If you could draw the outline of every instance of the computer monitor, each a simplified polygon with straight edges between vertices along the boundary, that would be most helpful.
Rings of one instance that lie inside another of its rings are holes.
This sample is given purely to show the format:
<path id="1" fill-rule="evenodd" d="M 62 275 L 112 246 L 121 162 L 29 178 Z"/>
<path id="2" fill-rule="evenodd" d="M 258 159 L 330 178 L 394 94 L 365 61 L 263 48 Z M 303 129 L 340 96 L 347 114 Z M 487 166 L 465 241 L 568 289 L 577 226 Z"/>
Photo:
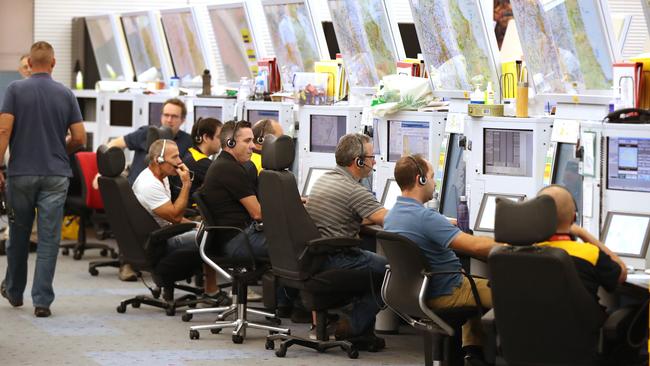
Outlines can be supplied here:
<path id="1" fill-rule="evenodd" d="M 494 232 L 496 205 L 496 198 L 500 197 L 509 199 L 513 201 L 522 201 L 525 199 L 525 195 L 506 194 L 494 193 L 485 193 L 482 199 L 479 211 L 474 227 L 474 231 L 490 232 Z"/>
<path id="2" fill-rule="evenodd" d="M 337 40 L 333 24 L 331 21 L 322 21 L 322 25 L 329 54 L 331 59 L 335 61 L 337 53 L 340 53 L 340 49 Z"/>
<path id="3" fill-rule="evenodd" d="M 133 111 L 133 102 L 130 100 L 110 100 L 109 123 L 110 126 L 128 127 L 132 127 Z"/>
<path id="4" fill-rule="evenodd" d="M 155 28 L 154 18 L 144 11 L 143 13 L 123 14 L 120 18 L 131 59 L 138 81 L 144 82 L 163 79 L 161 58 L 158 54 L 158 47 L 155 36 Z"/>
<path id="5" fill-rule="evenodd" d="M 373 122 L 373 129 L 372 133 L 373 141 L 373 154 L 375 155 L 379 155 L 381 154 L 380 145 L 380 140 L 379 127 L 380 119 L 374 117 Z"/>
<path id="6" fill-rule="evenodd" d="M 450 134 L 445 162 L 444 173 L 440 195 L 440 212 L 445 216 L 453 218 L 457 218 L 457 208 L 460 201 L 460 196 L 465 195 L 465 164 L 462 158 L 462 149 L 459 144 L 461 134 Z"/>
<path id="7" fill-rule="evenodd" d="M 220 106 L 194 106 L 194 124 L 201 118 L 214 118 L 218 120 L 223 122 L 223 108 Z"/>
<path id="8" fill-rule="evenodd" d="M 396 202 L 397 198 L 402 195 L 401 190 L 395 180 L 396 179 L 388 179 L 386 182 L 383 193 L 381 201 L 382 206 L 388 210 L 392 209 Z"/>
<path id="9" fill-rule="evenodd" d="M 604 244 L 614 252 L 620 256 L 639 258 L 645 258 L 650 238 L 650 215 L 646 214 L 637 214 L 611 211 L 607 213 L 602 236 Z"/>
<path id="10" fill-rule="evenodd" d="M 172 64 L 176 75 L 182 80 L 188 80 L 199 77 L 208 66 L 204 54 L 200 37 L 200 32 L 191 9 L 173 9 L 161 11 L 161 21 L 170 53 Z"/>
<path id="11" fill-rule="evenodd" d="M 310 152 L 327 153 L 334 153 L 339 140 L 346 132 L 346 127 L 347 117 L 338 115 L 322 115 L 312 114 L 310 117 Z"/>
<path id="12" fill-rule="evenodd" d="M 330 168 L 326 168 L 310 167 L 302 192 L 302 196 L 307 197 L 310 195 L 311 190 L 318 179 L 327 172 L 333 170 Z"/>
<path id="13" fill-rule="evenodd" d="M 607 189 L 638 192 L 650 192 L 650 139 L 646 138 L 620 137 L 608 137 L 608 144 L 607 169 Z"/>
<path id="14" fill-rule="evenodd" d="M 247 112 L 247 121 L 254 125 L 257 122 L 264 119 L 268 119 L 279 120 L 279 110 L 260 110 L 248 109 Z"/>
<path id="15" fill-rule="evenodd" d="M 153 126 L 160 127 L 161 125 L 161 117 L 163 109 L 164 103 L 160 102 L 150 102 L 148 108 L 148 124 L 149 126 Z"/>
<path id="16" fill-rule="evenodd" d="M 398 26 L 404 48 L 406 57 L 409 58 L 418 58 L 418 55 L 422 53 L 416 30 L 414 23 L 398 23 Z"/>
<path id="17" fill-rule="evenodd" d="M 532 177 L 533 167 L 533 130 L 525 130 L 490 129 L 484 129 L 483 153 L 484 160 L 483 161 L 484 174 L 497 175 Z"/>
<path id="18" fill-rule="evenodd" d="M 575 156 L 576 145 L 567 143 L 558 143 L 556 154 L 553 166 L 553 170 L 551 183 L 563 186 L 570 192 L 574 199 L 576 204 L 576 208 L 579 213 L 582 209 L 582 177 L 579 171 L 579 160 Z M 578 224 L 581 224 L 581 215 L 578 215 Z"/>
<path id="19" fill-rule="evenodd" d="M 427 158 L 429 150 L 429 123 L 421 121 L 410 121 L 388 120 L 388 162 L 396 162 L 403 156 L 414 154 L 420 154 Z"/>

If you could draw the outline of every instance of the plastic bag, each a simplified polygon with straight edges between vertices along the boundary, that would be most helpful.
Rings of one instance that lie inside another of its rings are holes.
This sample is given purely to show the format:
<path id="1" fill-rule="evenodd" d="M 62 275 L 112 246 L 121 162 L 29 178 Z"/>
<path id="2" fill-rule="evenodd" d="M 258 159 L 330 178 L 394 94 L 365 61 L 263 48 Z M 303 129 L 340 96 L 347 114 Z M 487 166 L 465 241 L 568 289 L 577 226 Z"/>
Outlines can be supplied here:
<path id="1" fill-rule="evenodd" d="M 61 232 L 61 240 L 78 240 L 78 233 L 80 220 L 79 216 L 69 215 L 64 217 Z"/>
<path id="2" fill-rule="evenodd" d="M 395 74 L 385 76 L 382 80 L 383 87 L 376 96 L 386 102 L 382 104 L 374 105 L 372 108 L 373 115 L 380 117 L 403 110 L 416 110 L 429 104 L 435 98 L 432 94 L 428 79 Z"/>

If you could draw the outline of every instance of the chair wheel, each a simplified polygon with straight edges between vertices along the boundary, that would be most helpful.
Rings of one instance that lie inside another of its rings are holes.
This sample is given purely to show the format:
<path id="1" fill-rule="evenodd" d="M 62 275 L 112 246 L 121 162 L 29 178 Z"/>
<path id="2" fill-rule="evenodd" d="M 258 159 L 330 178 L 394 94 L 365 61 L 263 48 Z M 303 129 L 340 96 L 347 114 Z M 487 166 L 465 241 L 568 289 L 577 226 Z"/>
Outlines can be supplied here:
<path id="1" fill-rule="evenodd" d="M 67 255 L 65 256 L 69 255 L 69 250 L 68 248 L 64 248 L 61 253 L 63 254 L 61 255 Z"/>
<path id="2" fill-rule="evenodd" d="M 91 276 L 97 276 L 99 273 L 97 269 L 95 268 L 89 268 L 89 272 Z"/>
<path id="3" fill-rule="evenodd" d="M 348 350 L 347 349 L 347 354 L 350 359 L 357 359 L 359 355 L 359 353 L 357 349 L 353 347 Z"/>
<path id="4" fill-rule="evenodd" d="M 183 314 L 181 319 L 182 319 L 183 322 L 188 322 L 193 318 L 193 314 L 189 313 L 184 313 L 186 314 Z"/>
<path id="5" fill-rule="evenodd" d="M 175 308 L 171 307 L 166 309 L 166 315 L 169 316 L 174 316 L 175 314 Z"/>
<path id="6" fill-rule="evenodd" d="M 217 329 L 212 329 L 210 330 L 212 334 L 219 334 L 222 330 L 222 328 L 215 328 Z"/>
<path id="7" fill-rule="evenodd" d="M 273 350 L 275 346 L 274 341 L 270 340 L 266 340 L 265 345 L 265 349 L 268 350 Z"/>
<path id="8" fill-rule="evenodd" d="M 102 249 L 100 250 L 100 254 L 102 257 L 106 257 L 108 254 L 108 250 L 106 249 Z"/>
<path id="9" fill-rule="evenodd" d="M 118 305 L 116 309 L 118 313 L 125 313 L 126 311 L 126 305 L 122 303 L 119 305 Z"/>
<path id="10" fill-rule="evenodd" d="M 200 335 L 198 330 L 190 330 L 189 335 L 190 339 L 195 340 L 195 339 L 199 339 Z"/>
<path id="11" fill-rule="evenodd" d="M 81 259 L 83 255 L 83 251 L 79 250 L 75 250 L 73 256 L 73 257 L 75 260 L 79 260 Z"/>
<path id="12" fill-rule="evenodd" d="M 238 344 L 242 344 L 244 340 L 244 337 L 240 335 L 232 335 L 232 339 L 233 343 Z"/>
<path id="13" fill-rule="evenodd" d="M 280 318 L 272 317 L 266 317 L 266 320 L 271 323 L 277 326 L 280 325 L 281 325 L 281 320 Z"/>
<path id="14" fill-rule="evenodd" d="M 156 288 L 152 290 L 151 289 L 152 296 L 156 299 L 160 298 L 161 293 L 161 289 L 160 288 Z"/>
<path id="15" fill-rule="evenodd" d="M 139 301 L 135 301 L 132 303 L 132 307 L 135 308 L 139 308 L 141 304 Z"/>
<path id="16" fill-rule="evenodd" d="M 117 259 L 118 257 L 118 253 L 115 251 L 111 251 L 110 255 L 112 259 Z"/>
<path id="17" fill-rule="evenodd" d="M 284 343 L 281 343 L 279 347 L 280 348 L 275 351 L 275 355 L 278 357 L 286 357 L 287 347 Z"/>
<path id="18" fill-rule="evenodd" d="M 197 304 L 195 303 L 192 303 L 188 304 L 188 307 L 191 308 L 196 308 L 197 306 Z"/>

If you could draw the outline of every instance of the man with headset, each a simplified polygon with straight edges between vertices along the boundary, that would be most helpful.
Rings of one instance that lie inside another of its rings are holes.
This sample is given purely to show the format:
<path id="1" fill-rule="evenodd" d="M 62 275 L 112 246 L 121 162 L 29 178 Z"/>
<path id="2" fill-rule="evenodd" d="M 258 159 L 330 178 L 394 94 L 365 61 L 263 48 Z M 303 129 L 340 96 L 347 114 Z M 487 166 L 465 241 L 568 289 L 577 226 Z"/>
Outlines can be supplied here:
<path id="1" fill-rule="evenodd" d="M 284 133 L 282 126 L 278 121 L 270 119 L 262 119 L 254 124 L 253 128 L 254 142 L 255 146 L 251 158 L 251 162 L 255 165 L 258 175 L 262 169 L 262 146 L 264 142 L 264 137 L 268 135 L 272 135 L 276 137 L 281 137 Z"/>
<path id="2" fill-rule="evenodd" d="M 411 240 L 420 247 L 431 267 L 433 272 L 449 271 L 458 273 L 461 269 L 461 263 L 454 251 L 458 251 L 473 256 L 486 258 L 493 246 L 499 245 L 493 239 L 486 237 L 479 237 L 464 233 L 438 212 L 423 205 L 432 199 L 435 188 L 433 166 L 419 155 L 410 155 L 401 158 L 396 164 L 394 172 L 395 179 L 402 192 L 402 196 L 398 197 L 396 203 L 385 218 L 384 230 L 402 235 Z M 476 305 L 468 279 L 459 273 L 438 275 L 435 280 L 430 283 L 426 297 L 428 306 L 434 309 L 442 309 Z M 481 365 L 483 361 L 482 349 L 483 341 L 483 331 L 479 317 L 468 320 L 463 327 L 463 347 L 468 363 L 474 365 Z M 492 308 L 491 292 L 485 279 L 474 278 L 482 306 L 486 308 Z"/>

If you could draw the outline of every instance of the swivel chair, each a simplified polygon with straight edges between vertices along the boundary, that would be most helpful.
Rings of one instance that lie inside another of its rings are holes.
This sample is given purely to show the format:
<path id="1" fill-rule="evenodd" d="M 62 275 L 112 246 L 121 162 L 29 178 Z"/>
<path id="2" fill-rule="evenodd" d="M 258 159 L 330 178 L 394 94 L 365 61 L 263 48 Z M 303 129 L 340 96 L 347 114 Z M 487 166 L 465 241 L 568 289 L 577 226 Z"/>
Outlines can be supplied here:
<path id="1" fill-rule="evenodd" d="M 169 225 L 162 228 L 137 200 L 126 178 L 121 175 L 125 165 L 124 151 L 115 147 L 109 149 L 103 145 L 98 148 L 97 155 L 98 168 L 101 175 L 98 180 L 100 190 L 108 219 L 117 241 L 122 261 L 132 266 L 143 283 L 142 272 L 150 272 L 156 287 L 152 288 L 145 283 L 152 296 L 141 295 L 122 301 L 117 308 L 118 313 L 124 313 L 130 303 L 135 309 L 144 304 L 165 309 L 167 315 L 172 316 L 178 307 L 193 306 L 202 301 L 195 296 L 203 293 L 201 289 L 176 283 L 178 281 L 192 277 L 202 266 L 198 248 L 178 249 L 166 255 L 166 239 L 193 229 L 196 226 L 192 223 Z M 191 293 L 174 300 L 174 289 L 180 289 Z"/>
<path id="2" fill-rule="evenodd" d="M 410 325 L 422 333 L 424 340 L 424 347 L 425 365 L 433 365 L 433 360 L 441 361 L 443 365 L 463 365 L 463 358 L 460 352 L 461 346 L 461 326 L 471 317 L 482 316 L 483 310 L 473 278 L 463 271 L 446 272 L 432 271 L 425 255 L 418 245 L 407 238 L 398 234 L 381 231 L 377 234 L 377 239 L 380 244 L 389 263 L 382 287 L 382 297 L 387 306 Z M 433 310 L 426 305 L 426 296 L 428 284 L 436 280 L 436 275 L 458 273 L 468 278 L 471 286 L 473 295 L 478 306 L 470 306 L 446 309 Z"/>
<path id="3" fill-rule="evenodd" d="M 350 358 L 358 358 L 358 347 L 349 340 L 328 340 L 326 328 L 328 310 L 341 307 L 351 302 L 353 298 L 367 291 L 369 287 L 369 273 L 365 271 L 341 269 L 318 271 L 319 266 L 329 253 L 344 252 L 357 253 L 360 240 L 351 238 L 322 238 L 317 228 L 306 211 L 297 188 L 295 177 L 288 169 L 292 164 L 295 154 L 293 140 L 287 136 L 275 137 L 267 136 L 263 144 L 262 163 L 264 169 L 259 176 L 259 195 L 272 270 L 278 285 L 298 289 L 305 308 L 316 312 L 316 329 L 317 341 L 286 334 L 275 334 L 267 337 L 266 349 L 274 349 L 276 340 L 281 342 L 275 356 L 284 357 L 289 346 L 296 344 L 322 352 L 331 348 L 343 348 Z"/>
<path id="4" fill-rule="evenodd" d="M 494 308 L 484 316 L 483 322 L 488 334 L 492 334 L 493 353 L 490 358 L 502 357 L 508 365 L 593 365 L 601 363 L 607 343 L 620 338 L 623 333 L 629 332 L 629 321 L 633 311 L 628 308 L 619 309 L 608 317 L 582 283 L 572 259 L 563 249 L 530 245 L 545 241 L 556 232 L 557 222 L 555 201 L 550 196 L 541 196 L 522 203 L 497 198 L 495 222 L 495 241 L 512 244 L 494 248 L 488 258 L 489 272 Z M 647 319 L 644 326 L 647 333 Z"/>

